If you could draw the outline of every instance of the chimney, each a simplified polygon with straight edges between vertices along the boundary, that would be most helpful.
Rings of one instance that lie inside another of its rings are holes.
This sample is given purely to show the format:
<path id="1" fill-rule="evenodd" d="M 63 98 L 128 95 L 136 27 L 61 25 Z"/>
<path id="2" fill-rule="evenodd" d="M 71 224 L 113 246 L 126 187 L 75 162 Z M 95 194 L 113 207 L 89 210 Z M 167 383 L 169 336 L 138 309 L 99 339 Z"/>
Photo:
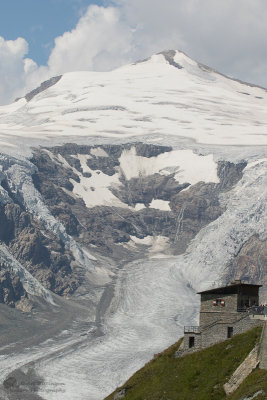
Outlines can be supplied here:
<path id="1" fill-rule="evenodd" d="M 243 282 L 240 280 L 236 279 L 229 284 L 232 285 L 240 284 Z"/>

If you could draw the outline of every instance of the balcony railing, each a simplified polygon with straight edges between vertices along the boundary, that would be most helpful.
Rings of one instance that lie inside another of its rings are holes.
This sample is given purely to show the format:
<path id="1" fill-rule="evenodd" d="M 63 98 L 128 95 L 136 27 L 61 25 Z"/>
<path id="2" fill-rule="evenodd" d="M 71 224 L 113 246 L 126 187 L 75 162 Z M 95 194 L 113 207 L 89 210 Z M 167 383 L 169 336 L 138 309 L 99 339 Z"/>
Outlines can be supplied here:
<path id="1" fill-rule="evenodd" d="M 247 312 L 248 314 L 257 315 L 267 315 L 267 306 L 254 306 L 250 307 L 246 307 L 238 308 L 237 311 L 240 312 Z"/>
<path id="2" fill-rule="evenodd" d="M 184 326 L 184 333 L 200 333 L 200 327 L 198 326 Z"/>
<path id="3" fill-rule="evenodd" d="M 267 315 L 267 306 L 254 306 L 250 308 L 249 312 L 250 314 L 259 315 Z"/>

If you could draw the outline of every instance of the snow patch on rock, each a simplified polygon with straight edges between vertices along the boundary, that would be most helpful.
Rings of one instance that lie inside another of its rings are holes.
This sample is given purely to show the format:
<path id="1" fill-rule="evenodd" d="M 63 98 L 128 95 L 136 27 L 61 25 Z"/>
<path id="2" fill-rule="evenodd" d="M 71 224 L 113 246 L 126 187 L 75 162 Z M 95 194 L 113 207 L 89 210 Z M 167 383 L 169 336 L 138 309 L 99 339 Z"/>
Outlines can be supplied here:
<path id="1" fill-rule="evenodd" d="M 103 149 L 99 147 L 91 149 L 90 153 L 95 156 L 98 157 L 109 157 L 109 156 L 104 149 Z"/>
<path id="2" fill-rule="evenodd" d="M 164 253 L 169 247 L 170 246 L 168 237 L 162 236 L 158 235 L 160 236 L 147 236 L 143 238 L 139 238 L 135 236 L 130 236 L 130 240 L 125 246 L 135 247 L 138 246 L 144 246 L 148 247 L 148 252 L 149 258 L 165 258 L 166 260 L 166 254 Z"/>
<path id="3" fill-rule="evenodd" d="M 200 181 L 218 183 L 219 179 L 217 175 L 217 165 L 213 159 L 213 155 L 201 156 L 196 154 L 191 150 L 175 150 L 159 154 L 158 156 L 149 158 L 136 155 L 136 149 L 133 145 L 130 150 L 124 149 L 119 160 L 121 172 L 127 180 L 141 176 L 146 176 L 153 175 L 157 173 L 164 175 L 174 174 L 174 178 L 181 183 L 187 183 L 194 184 Z"/>
<path id="4" fill-rule="evenodd" d="M 121 183 L 119 179 L 119 174 L 115 174 L 111 176 L 108 175 L 99 170 L 93 170 L 88 166 L 86 161 L 90 158 L 86 155 L 80 154 L 72 157 L 76 157 L 79 159 L 83 173 L 90 173 L 91 177 L 87 177 L 82 174 L 76 169 L 67 164 L 69 168 L 72 168 L 73 170 L 79 177 L 80 182 L 77 182 L 72 179 L 69 179 L 73 185 L 73 193 L 84 200 L 85 203 L 88 208 L 104 205 L 110 205 L 118 207 L 127 207 L 127 205 L 118 199 L 109 189 L 113 186 L 119 186 Z"/>
<path id="5" fill-rule="evenodd" d="M 149 203 L 149 208 L 152 208 L 157 209 L 163 211 L 171 211 L 171 209 L 169 205 L 169 202 L 164 200 L 155 199 L 154 198 L 150 204 Z"/>

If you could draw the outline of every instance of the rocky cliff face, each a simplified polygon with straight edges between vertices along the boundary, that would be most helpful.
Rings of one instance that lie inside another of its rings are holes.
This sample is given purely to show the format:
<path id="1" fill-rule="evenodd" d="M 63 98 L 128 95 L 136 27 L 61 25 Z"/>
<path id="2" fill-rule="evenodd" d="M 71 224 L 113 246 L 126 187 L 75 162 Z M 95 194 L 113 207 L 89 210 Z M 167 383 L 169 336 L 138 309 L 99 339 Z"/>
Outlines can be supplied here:
<path id="1" fill-rule="evenodd" d="M 219 162 L 215 167 L 218 182 L 199 182 L 192 184 L 176 177 L 179 160 L 172 160 L 167 171 L 156 166 L 162 156 L 172 157 L 173 151 L 171 147 L 137 144 L 93 146 L 66 145 L 62 146 L 35 150 L 32 158 L 28 164 L 21 162 L 17 165 L 15 160 L 3 160 L 1 186 L 2 190 L 0 239 L 14 258 L 45 288 L 59 295 L 67 296 L 73 294 L 80 285 L 82 277 L 76 273 L 77 259 L 69 244 L 71 240 L 97 257 L 109 257 L 116 262 L 123 263 L 133 259 L 148 257 L 151 252 L 159 251 L 167 255 L 183 254 L 191 241 L 202 228 L 219 217 L 225 211 L 219 200 L 220 194 L 229 190 L 239 181 L 246 163 Z M 19 277 L 2 268 L 5 285 L 11 290 L 9 296 L 1 296 L 0 301 L 13 306 L 26 294 Z M 134 155 L 130 162 L 134 162 L 133 168 L 137 168 L 136 176 L 128 176 L 122 157 L 130 154 Z M 40 217 L 36 203 L 41 203 L 47 215 Z M 96 203 L 88 204 L 91 195 L 96 196 Z M 53 218 L 53 224 L 47 224 L 43 218 Z M 27 179 L 29 194 L 22 187 Z M 147 163 L 146 170 L 140 164 Z"/>
<path id="2" fill-rule="evenodd" d="M 38 150 L 31 161 L 37 167 L 37 171 L 34 175 L 34 185 L 41 193 L 45 203 L 55 217 L 59 219 L 69 234 L 73 235 L 79 243 L 103 254 L 108 254 L 116 260 L 142 256 L 146 246 L 145 237 L 164 237 L 168 243 L 165 250 L 169 254 L 179 254 L 185 251 L 189 242 L 194 238 L 201 228 L 215 219 L 223 213 L 223 208 L 219 203 L 219 194 L 232 188 L 242 176 L 242 171 L 246 163 L 236 164 L 225 162 L 220 162 L 217 167 L 219 183 L 209 183 L 199 182 L 193 185 L 187 182 L 183 183 L 174 178 L 175 173 L 162 174 L 160 173 L 148 174 L 140 172 L 137 177 L 128 179 L 121 170 L 120 158 L 124 150 L 136 149 L 136 163 L 140 161 L 138 157 L 150 159 L 172 151 L 170 148 L 141 144 L 133 145 L 114 145 L 93 147 L 87 146 L 70 145 L 49 149 Z M 118 200 L 117 204 L 107 204 L 87 206 L 86 201 L 82 196 L 75 194 L 72 180 L 81 185 L 81 179 L 86 179 L 87 191 L 87 196 L 99 190 L 91 174 L 95 172 L 107 177 L 112 177 L 119 174 L 118 183 L 109 186 L 110 193 Z M 141 253 L 136 249 L 131 249 L 130 243 L 133 237 L 138 239 L 143 248 Z M 86 163 L 87 169 L 83 168 L 81 164 L 81 157 Z"/>
<path id="3" fill-rule="evenodd" d="M 18 303 L 20 304 L 23 299 L 27 299 L 28 297 L 27 293 L 23 287 L 19 277 L 15 274 L 5 270 L 5 265 L 1 263 L 0 268 L 0 303 L 13 307 Z"/>
<path id="4" fill-rule="evenodd" d="M 67 295 L 73 293 L 78 285 L 78 278 L 74 276 L 71 265 L 73 262 L 74 258 L 70 251 L 64 248 L 64 243 L 57 238 L 55 234 L 46 228 L 41 221 L 34 217 L 31 209 L 27 208 L 19 192 L 12 187 L 13 183 L 7 173 L 9 167 L 3 162 L 2 167 L 0 217 L 1 221 L 0 230 L 0 236 L 1 246 L 5 246 L 5 251 L 22 266 L 45 288 L 59 295 Z M 0 302 L 13 306 L 20 301 L 22 297 L 28 297 L 20 277 L 12 268 L 12 261 L 1 264 L 1 286 L 3 293 L 0 297 Z M 23 181 L 18 183 L 22 185 Z"/>
<path id="5" fill-rule="evenodd" d="M 229 265 L 229 279 L 233 278 L 240 279 L 245 282 L 259 282 L 263 285 L 263 289 L 260 294 L 262 304 L 267 301 L 266 287 L 267 285 L 266 264 L 267 266 L 267 241 L 260 238 L 259 235 L 252 235 L 244 244 L 241 248 L 236 257 L 232 261 L 231 265 Z"/>

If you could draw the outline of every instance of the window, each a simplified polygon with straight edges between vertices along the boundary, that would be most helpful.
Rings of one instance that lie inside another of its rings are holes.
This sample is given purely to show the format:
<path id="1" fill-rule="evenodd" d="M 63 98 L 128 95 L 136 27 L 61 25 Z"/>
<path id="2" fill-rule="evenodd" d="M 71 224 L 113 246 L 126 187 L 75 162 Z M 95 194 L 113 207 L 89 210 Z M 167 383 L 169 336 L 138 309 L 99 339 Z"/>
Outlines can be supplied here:
<path id="1" fill-rule="evenodd" d="M 227 338 L 232 338 L 233 336 L 233 327 L 228 327 L 227 330 Z"/>
<path id="2" fill-rule="evenodd" d="M 213 302 L 213 306 L 225 306 L 225 300 L 221 299 L 214 299 Z"/>
<path id="3" fill-rule="evenodd" d="M 189 339 L 189 348 L 191 348 L 195 346 L 195 337 L 190 336 Z"/>

